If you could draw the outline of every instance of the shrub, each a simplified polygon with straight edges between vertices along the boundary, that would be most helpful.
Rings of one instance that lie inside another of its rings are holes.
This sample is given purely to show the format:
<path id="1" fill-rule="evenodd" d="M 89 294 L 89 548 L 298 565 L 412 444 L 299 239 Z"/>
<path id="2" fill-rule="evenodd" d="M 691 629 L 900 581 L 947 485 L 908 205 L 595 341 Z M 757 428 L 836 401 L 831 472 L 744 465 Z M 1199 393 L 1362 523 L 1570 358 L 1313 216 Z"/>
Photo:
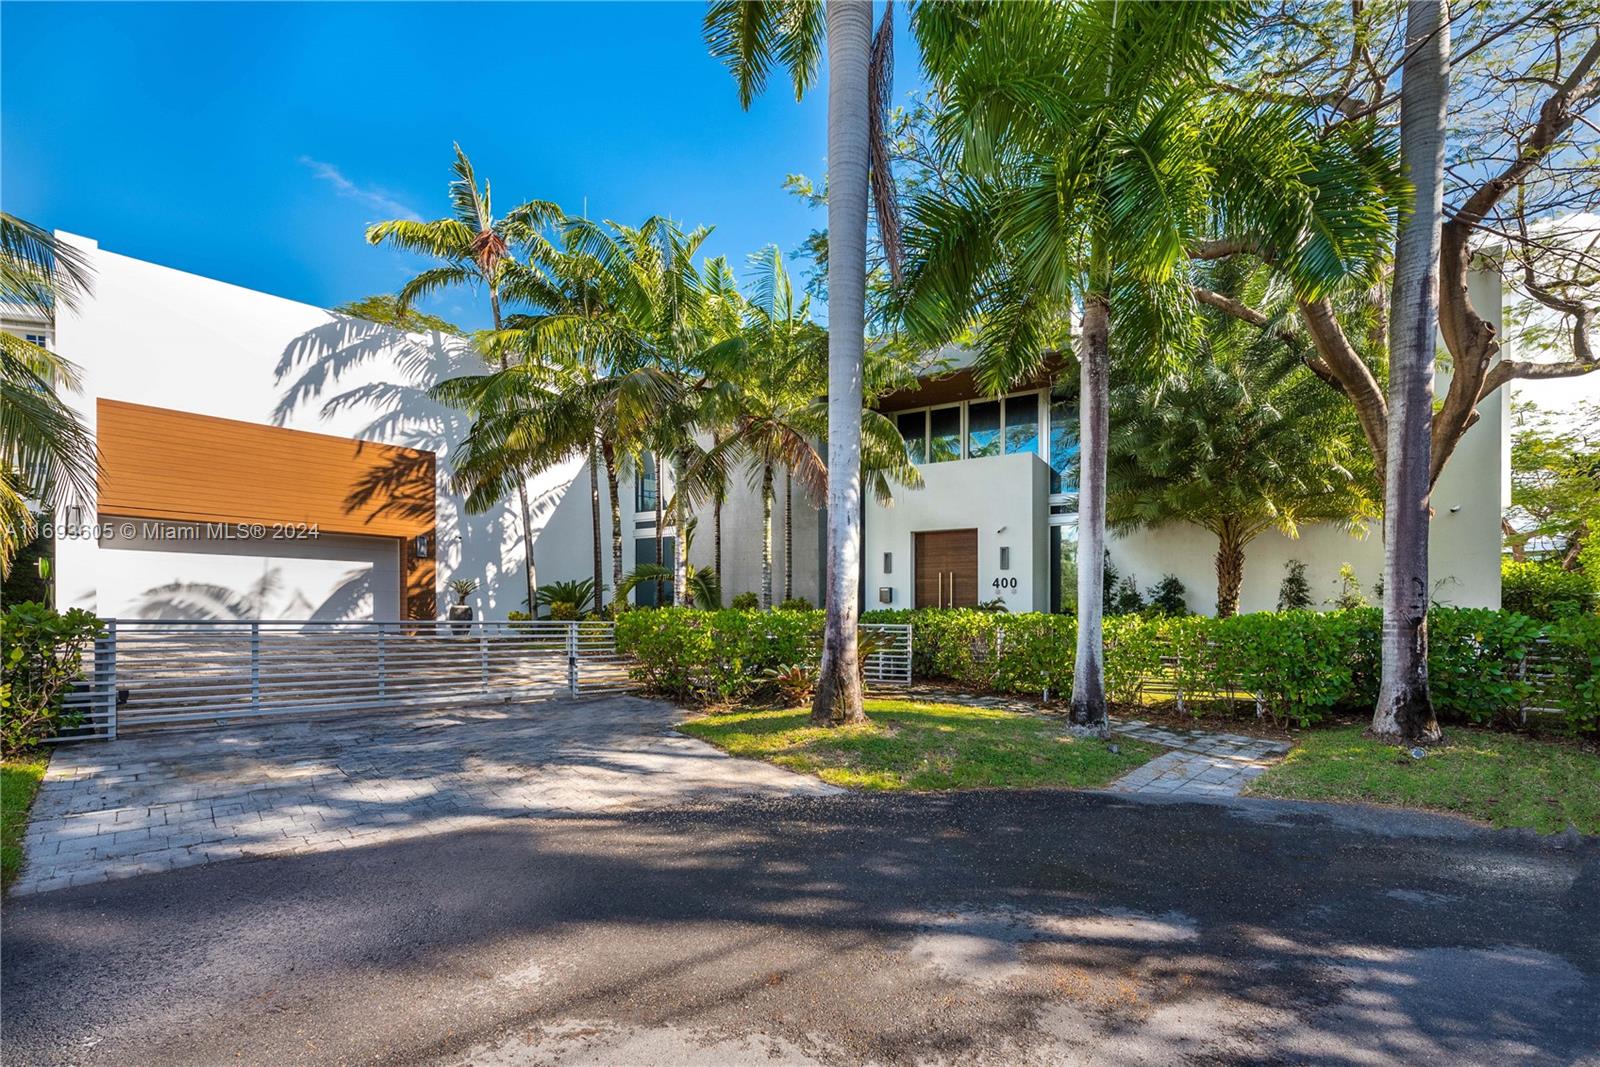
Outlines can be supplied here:
<path id="1" fill-rule="evenodd" d="M 819 654 L 823 617 L 822 612 L 767 612 L 727 609 L 712 611 L 670 607 L 648 612 L 628 612 L 619 616 L 616 625 L 618 650 L 635 657 L 634 676 L 650 690 L 674 700 L 689 703 L 710 703 L 754 699 L 775 694 L 774 676 L 766 672 L 781 672 L 800 665 L 813 670 Z"/>
<path id="2" fill-rule="evenodd" d="M 790 611 L 810 611 L 815 610 L 814 605 L 807 598 L 797 597 L 792 597 L 784 600 L 777 606 L 777 610 Z"/>
<path id="3" fill-rule="evenodd" d="M 1429 612 L 1429 666 L 1430 686 L 1436 713 L 1443 718 L 1455 718 L 1475 722 L 1503 721 L 1517 716 L 1531 689 L 1520 671 L 1524 658 L 1543 632 L 1540 623 L 1523 615 L 1485 609 L 1435 608 Z"/>
<path id="4" fill-rule="evenodd" d="M 32 747 L 61 730 L 76 725 L 78 717 L 62 710 L 65 698 L 81 676 L 83 656 L 105 629 L 93 614 L 79 608 L 60 613 L 38 602 L 13 604 L 0 618 L 0 647 L 5 648 L 0 673 L 0 751 L 9 756 Z"/>
<path id="5" fill-rule="evenodd" d="M 578 606 L 572 602 L 562 600 L 548 601 L 549 619 L 559 621 L 573 621 L 579 618 Z"/>
<path id="6" fill-rule="evenodd" d="M 732 598 L 730 606 L 733 610 L 746 611 L 758 610 L 760 606 L 760 597 L 752 591 L 738 594 Z"/>
<path id="7" fill-rule="evenodd" d="M 1362 591 L 1359 579 L 1352 565 L 1347 562 L 1341 564 L 1338 573 L 1339 589 L 1335 596 L 1326 603 L 1335 610 L 1350 610 L 1367 607 L 1369 603 Z"/>
<path id="8" fill-rule="evenodd" d="M 1167 574 L 1148 591 L 1148 609 L 1153 615 L 1171 617 L 1189 614 L 1185 586 L 1175 575 Z"/>
<path id="9" fill-rule="evenodd" d="M 1295 558 L 1285 561 L 1285 575 L 1281 583 L 1277 604 L 1277 611 L 1306 610 L 1312 608 L 1313 602 L 1309 583 L 1305 575 L 1307 565 Z"/>
<path id="10" fill-rule="evenodd" d="M 1563 711 L 1567 728 L 1574 733 L 1600 733 L 1600 615 L 1586 615 L 1560 619 L 1546 629 L 1551 648 L 1553 681 L 1549 694 Z"/>
<path id="11" fill-rule="evenodd" d="M 1517 612 L 1537 619 L 1552 620 L 1593 613 L 1600 607 L 1600 580 L 1585 572 L 1564 570 L 1554 562 L 1518 562 L 1507 560 L 1502 562 L 1502 606 L 1506 611 Z"/>

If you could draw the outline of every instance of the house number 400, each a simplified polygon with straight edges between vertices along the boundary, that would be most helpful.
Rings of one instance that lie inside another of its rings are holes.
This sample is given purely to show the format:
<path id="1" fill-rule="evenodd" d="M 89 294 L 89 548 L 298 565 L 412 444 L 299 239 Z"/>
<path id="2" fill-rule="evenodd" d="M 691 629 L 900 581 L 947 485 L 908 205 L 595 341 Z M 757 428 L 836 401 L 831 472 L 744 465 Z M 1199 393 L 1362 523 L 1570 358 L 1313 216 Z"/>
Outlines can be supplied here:
<path id="1" fill-rule="evenodd" d="M 998 591 L 1015 590 L 1018 588 L 1018 579 L 1015 577 L 1006 578 L 1000 577 L 993 580 L 993 588 Z"/>

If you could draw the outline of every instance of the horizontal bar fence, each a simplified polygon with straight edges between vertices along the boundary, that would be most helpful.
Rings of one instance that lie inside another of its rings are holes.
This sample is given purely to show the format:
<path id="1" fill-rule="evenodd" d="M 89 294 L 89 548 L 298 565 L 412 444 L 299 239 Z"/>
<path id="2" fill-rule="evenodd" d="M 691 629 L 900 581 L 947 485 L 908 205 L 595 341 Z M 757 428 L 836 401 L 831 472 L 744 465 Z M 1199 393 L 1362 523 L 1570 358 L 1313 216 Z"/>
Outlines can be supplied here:
<path id="1" fill-rule="evenodd" d="M 628 686 L 626 665 L 616 651 L 614 626 L 608 622 L 523 621 L 519 622 L 447 621 L 360 622 L 107 620 L 105 634 L 86 658 L 84 679 L 66 701 L 67 712 L 80 721 L 54 739 L 115 738 L 119 731 L 139 727 L 384 708 L 425 701 L 430 703 L 508 701 L 615 691 Z"/>
<path id="2" fill-rule="evenodd" d="M 128 729 L 382 709 L 420 703 L 511 701 L 615 692 L 630 688 L 629 658 L 617 651 L 614 623 L 603 621 L 396 621 L 392 622 L 113 620 L 85 657 L 83 678 L 65 702 L 69 718 L 76 723 L 50 740 L 113 739 Z M 864 625 L 874 635 L 865 668 L 869 682 L 909 682 L 911 667 L 910 625 Z"/>

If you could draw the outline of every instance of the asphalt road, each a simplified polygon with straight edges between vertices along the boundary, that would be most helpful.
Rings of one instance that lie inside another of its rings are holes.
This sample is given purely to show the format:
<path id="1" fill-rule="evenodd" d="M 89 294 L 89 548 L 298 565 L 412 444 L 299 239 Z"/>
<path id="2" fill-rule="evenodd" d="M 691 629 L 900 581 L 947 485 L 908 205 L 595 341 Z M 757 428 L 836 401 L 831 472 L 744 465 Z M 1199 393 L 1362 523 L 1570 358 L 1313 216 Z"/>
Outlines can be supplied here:
<path id="1" fill-rule="evenodd" d="M 1600 1064 L 1600 843 L 1485 831 L 1447 818 L 1264 802 L 1180 803 L 1099 794 L 1043 791 L 946 796 L 789 799 L 598 818 L 545 819 L 320 855 L 241 861 L 14 899 L 5 903 L 0 1021 L 5 1064 L 328 1063 L 650 1064 L 1047 1063 Z"/>

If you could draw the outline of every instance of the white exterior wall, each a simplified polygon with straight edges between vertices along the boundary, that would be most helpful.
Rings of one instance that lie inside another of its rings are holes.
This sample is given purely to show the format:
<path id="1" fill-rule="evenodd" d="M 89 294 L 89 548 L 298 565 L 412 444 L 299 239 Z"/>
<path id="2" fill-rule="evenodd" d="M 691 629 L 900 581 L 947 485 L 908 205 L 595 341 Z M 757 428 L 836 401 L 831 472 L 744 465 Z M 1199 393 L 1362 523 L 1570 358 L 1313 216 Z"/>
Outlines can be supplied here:
<path id="1" fill-rule="evenodd" d="M 81 367 L 84 388 L 72 401 L 93 429 L 98 397 L 298 429 L 337 434 L 434 451 L 439 455 L 437 497 L 438 605 L 452 601 L 445 584 L 455 577 L 477 578 L 481 588 L 470 600 L 481 614 L 492 618 L 523 605 L 522 547 L 513 505 L 470 516 L 449 486 L 449 452 L 464 436 L 469 423 L 462 414 L 431 401 L 425 391 L 442 378 L 480 371 L 481 363 L 457 341 L 436 334 L 414 335 L 335 315 L 329 311 L 108 252 L 86 238 L 59 234 L 83 251 L 94 271 L 94 291 L 77 312 L 62 309 L 56 324 L 57 351 Z M 242 592 L 261 580 L 264 560 L 279 569 L 282 594 L 262 611 L 296 617 L 337 610 L 352 617 L 370 616 L 375 606 L 341 603 L 352 570 L 377 563 L 352 559 L 344 538 L 337 538 L 319 555 L 314 543 L 266 553 L 199 553 L 192 567 L 173 569 L 178 553 L 125 550 L 86 539 L 57 539 L 57 601 L 63 606 L 83 606 L 107 615 L 130 613 L 147 591 L 174 580 L 214 582 Z M 537 529 L 560 509 L 560 472 L 554 472 L 534 488 L 548 502 L 534 522 Z M 399 611 L 380 600 L 379 614 Z"/>
<path id="2" fill-rule="evenodd" d="M 893 506 L 884 507 L 869 499 L 865 506 L 863 610 L 914 607 L 914 532 L 977 528 L 979 601 L 1001 598 L 1010 612 L 1047 611 L 1049 590 L 1047 500 L 1049 466 L 1034 454 L 1013 454 L 919 466 L 925 485 L 919 490 L 897 489 Z M 997 590 L 993 583 L 999 578 L 1018 578 L 1018 589 Z M 1000 547 L 1010 548 L 1010 570 L 1000 571 Z M 892 553 L 892 571 L 884 573 L 884 552 Z M 880 602 L 879 589 L 891 589 L 890 603 Z"/>

